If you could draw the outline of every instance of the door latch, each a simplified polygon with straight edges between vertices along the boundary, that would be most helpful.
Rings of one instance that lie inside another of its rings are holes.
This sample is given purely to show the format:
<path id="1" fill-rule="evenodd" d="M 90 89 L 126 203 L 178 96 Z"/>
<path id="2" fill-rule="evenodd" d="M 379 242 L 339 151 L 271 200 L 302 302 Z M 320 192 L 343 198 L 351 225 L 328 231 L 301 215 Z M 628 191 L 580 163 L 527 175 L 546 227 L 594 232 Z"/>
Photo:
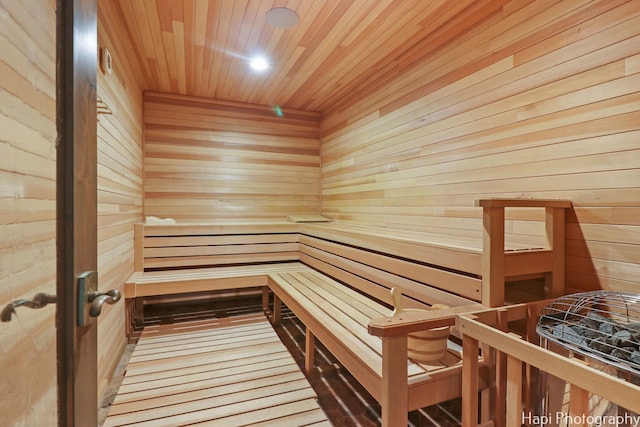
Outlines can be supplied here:
<path id="1" fill-rule="evenodd" d="M 105 293 L 98 292 L 98 275 L 97 271 L 89 271 L 80 275 L 77 280 L 78 292 L 78 305 L 77 309 L 78 319 L 78 326 L 84 326 L 88 324 L 90 317 L 96 317 L 100 315 L 104 303 L 113 304 L 117 302 L 121 299 L 121 294 L 119 290 L 115 289 L 110 290 Z"/>

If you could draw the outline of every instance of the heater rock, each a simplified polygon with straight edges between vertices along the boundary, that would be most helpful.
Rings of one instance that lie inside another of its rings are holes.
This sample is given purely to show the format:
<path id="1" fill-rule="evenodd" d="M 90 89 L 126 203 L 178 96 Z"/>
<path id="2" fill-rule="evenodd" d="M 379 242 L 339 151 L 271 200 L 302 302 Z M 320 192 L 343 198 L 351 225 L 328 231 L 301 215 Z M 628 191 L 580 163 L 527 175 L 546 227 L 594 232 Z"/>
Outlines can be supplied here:
<path id="1" fill-rule="evenodd" d="M 564 324 L 559 324 L 554 328 L 553 335 L 565 341 L 572 343 L 576 345 L 585 345 L 585 338 L 578 332 L 574 330 L 571 326 Z"/>
<path id="2" fill-rule="evenodd" d="M 589 312 L 585 318 L 583 319 L 582 323 L 589 328 L 592 329 L 598 330 L 600 326 L 603 322 L 609 322 L 609 319 L 595 312 Z"/>
<path id="3" fill-rule="evenodd" d="M 634 344 L 631 340 L 631 333 L 627 330 L 621 330 L 614 333 L 610 341 L 613 346 L 620 347 L 632 346 Z"/>

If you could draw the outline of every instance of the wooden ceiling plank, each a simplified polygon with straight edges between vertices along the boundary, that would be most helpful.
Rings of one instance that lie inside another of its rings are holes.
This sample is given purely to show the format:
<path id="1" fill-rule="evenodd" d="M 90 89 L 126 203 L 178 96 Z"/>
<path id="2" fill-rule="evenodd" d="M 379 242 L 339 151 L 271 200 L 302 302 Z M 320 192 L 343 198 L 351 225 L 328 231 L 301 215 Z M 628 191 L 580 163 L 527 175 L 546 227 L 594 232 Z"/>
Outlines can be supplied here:
<path id="1" fill-rule="evenodd" d="M 212 62 L 207 91 L 204 95 L 202 90 L 190 94 L 198 96 L 207 96 L 213 98 L 218 98 L 217 94 L 223 81 L 219 77 L 222 72 L 223 62 L 227 61 L 226 54 L 226 48 L 225 44 L 228 36 L 228 16 L 229 11 L 233 5 L 232 3 L 223 1 L 216 4 L 215 15 L 209 16 L 209 25 L 216 30 L 211 34 L 212 42 L 210 49 L 212 49 Z"/>
<path id="2" fill-rule="evenodd" d="M 274 71 L 276 74 L 268 81 L 261 81 L 244 79 L 243 84 L 248 84 L 248 89 L 246 95 L 243 99 L 244 102 L 255 102 L 266 105 L 278 105 L 282 99 L 286 99 L 289 96 L 283 92 L 289 86 L 291 78 L 287 76 L 289 70 L 302 54 L 306 48 L 300 46 L 302 38 L 304 37 L 308 25 L 325 5 L 321 2 L 301 2 L 297 8 L 295 9 L 300 18 L 300 23 L 295 27 L 285 31 L 273 51 L 272 57 L 274 65 Z"/>
<path id="3" fill-rule="evenodd" d="M 182 16 L 182 1 L 178 2 L 180 8 L 172 6 L 171 0 L 156 0 L 158 3 L 158 13 L 162 39 L 162 45 L 167 62 L 169 84 L 171 92 L 177 92 L 179 89 L 180 74 L 179 69 L 184 62 L 183 55 L 181 58 L 181 52 L 176 50 L 177 42 L 175 38 L 182 39 L 181 34 L 176 33 L 176 30 L 181 31 L 181 25 L 174 25 L 174 22 L 182 24 L 182 22 L 173 19 L 174 9 L 179 9 L 179 15 Z"/>
<path id="4" fill-rule="evenodd" d="M 244 67 L 245 56 L 235 50 L 235 43 L 241 35 L 235 30 L 242 25 L 242 17 L 237 8 L 243 8 L 245 0 L 233 0 L 233 2 L 227 2 L 232 5 L 224 15 L 224 23 L 226 30 L 222 63 L 222 67 L 216 79 L 217 88 L 215 97 L 221 99 L 231 99 L 229 93 L 227 78 L 231 69 L 233 74 L 244 74 L 246 71 Z"/>
<path id="5" fill-rule="evenodd" d="M 313 46 L 308 47 L 301 59 L 291 68 L 295 71 L 299 62 L 306 61 L 305 65 L 298 72 L 305 70 L 304 81 L 298 80 L 296 75 L 295 84 L 290 86 L 287 95 L 290 104 L 300 108 L 313 110 L 310 104 L 317 97 L 316 87 L 327 86 L 333 90 L 343 91 L 343 89 L 336 85 L 333 75 L 343 69 L 343 62 L 355 53 L 353 46 L 343 46 L 343 42 L 353 31 L 354 26 L 362 20 L 363 13 L 367 12 L 367 8 L 360 8 L 353 7 L 343 14 L 346 19 L 338 21 L 330 36 L 322 42 L 327 48 L 331 48 L 331 52 L 326 52 L 322 49 L 317 49 Z M 290 71 L 288 75 L 293 80 L 294 74 Z M 372 46 L 371 39 L 367 45 Z"/>
<path id="6" fill-rule="evenodd" d="M 172 22 L 173 30 L 173 46 L 176 64 L 176 76 L 175 76 L 177 87 L 177 93 L 186 94 L 186 67 L 187 63 L 186 59 L 184 25 L 184 22 L 179 20 L 175 20 Z"/>
<path id="7" fill-rule="evenodd" d="M 322 98 L 322 94 L 318 92 L 318 88 L 324 86 L 325 92 L 336 92 L 336 75 L 348 73 L 353 76 L 365 73 L 368 68 L 366 63 L 359 67 L 349 66 L 345 64 L 363 60 L 384 57 L 394 52 L 399 55 L 404 48 L 399 50 L 397 46 L 402 46 L 410 28 L 417 28 L 416 22 L 421 13 L 416 8 L 415 4 L 405 3 L 403 4 L 395 4 L 381 12 L 381 17 L 386 17 L 394 24 L 386 26 L 373 25 L 365 29 L 348 48 L 338 48 L 330 55 L 318 57 L 321 62 L 313 62 L 309 59 L 310 67 L 315 71 L 306 78 L 306 82 L 297 93 L 292 94 L 292 97 L 306 102 L 310 99 Z M 392 40 L 393 47 L 386 51 L 381 47 L 385 40 L 382 36 L 387 33 L 392 35 L 386 40 Z M 318 109 L 318 105 L 297 105 L 298 108 Z M 337 92 L 344 93 L 344 89 Z"/>
<path id="8" fill-rule="evenodd" d="M 221 2 L 215 2 L 210 4 L 208 11 L 207 24 L 205 34 L 206 45 L 203 48 L 203 64 L 201 81 L 198 82 L 199 93 L 208 94 L 210 90 L 211 78 L 213 71 L 215 54 L 216 55 L 222 54 L 217 49 L 217 45 L 218 45 L 216 33 L 219 29 L 219 20 L 221 16 L 220 12 Z M 215 86 L 215 82 L 213 82 L 214 88 Z"/>
<path id="9" fill-rule="evenodd" d="M 171 0 L 171 17 L 173 22 L 184 22 L 184 17 L 183 0 Z"/>
<path id="10" fill-rule="evenodd" d="M 248 11 L 243 21 L 243 29 L 238 33 L 247 35 L 243 37 L 237 37 L 236 47 L 236 51 L 248 57 L 251 53 L 263 50 L 264 43 L 261 41 L 265 39 L 264 32 L 274 30 L 267 25 L 264 25 L 264 17 L 266 13 L 270 8 L 275 7 L 275 3 L 267 1 L 252 0 L 248 6 Z M 247 89 L 248 81 L 252 82 L 260 77 L 259 75 L 250 71 L 246 60 L 240 77 L 236 75 L 234 84 L 235 88 L 239 87 L 246 88 L 239 94 L 234 90 L 234 98 L 242 102 L 249 102 L 249 98 L 250 90 Z M 264 52 L 270 56 L 270 51 Z M 270 75 L 272 70 L 268 70 Z"/>
<path id="11" fill-rule="evenodd" d="M 248 27 L 255 25 L 266 28 L 264 19 L 258 19 L 257 15 L 259 12 L 259 4 L 255 2 L 237 1 L 231 13 L 229 23 L 229 33 L 226 44 L 228 47 L 229 51 L 233 53 L 224 64 L 220 77 L 222 84 L 217 97 L 224 99 L 231 99 L 234 95 L 232 93 L 238 89 L 237 80 L 241 81 L 243 76 L 253 72 L 247 64 L 253 56 L 260 55 L 268 56 L 266 46 L 263 45 L 264 41 L 260 40 L 256 45 L 246 46 L 246 31 Z"/>
<path id="12" fill-rule="evenodd" d="M 117 23 L 117 31 L 123 35 L 114 39 L 110 39 L 105 32 L 100 32 L 101 37 L 107 38 L 109 46 L 121 46 L 115 49 L 116 52 L 121 52 L 122 56 L 115 58 L 117 61 L 128 62 L 132 70 L 134 70 L 134 77 L 137 81 L 139 87 L 145 88 L 149 86 L 148 82 L 145 78 L 147 71 L 144 67 L 147 66 L 145 62 L 140 59 L 144 57 L 141 50 L 141 44 L 128 42 L 123 44 L 123 40 L 131 40 L 135 37 L 140 37 L 138 32 L 132 33 L 126 23 L 125 17 L 119 3 L 115 2 L 99 2 L 98 7 L 98 12 L 100 16 L 99 22 L 112 22 Z M 117 70 L 121 65 L 116 62 L 114 65 Z"/>
<path id="13" fill-rule="evenodd" d="M 171 78 L 175 76 L 175 73 L 171 73 L 169 65 L 170 60 L 167 56 L 172 48 L 165 46 L 160 13 L 159 8 L 154 8 L 150 7 L 146 8 L 149 25 L 151 29 L 151 34 L 156 54 L 155 56 L 158 66 L 158 71 L 160 80 L 159 82 L 162 91 L 169 92 L 172 90 L 171 85 Z M 170 8 L 162 9 L 162 15 L 170 14 Z"/>
<path id="14" fill-rule="evenodd" d="M 161 32 L 173 32 L 172 19 L 172 11 L 171 0 L 156 0 L 156 5 L 157 15 L 159 19 L 160 29 Z"/>
<path id="15" fill-rule="evenodd" d="M 128 37 L 131 42 L 132 48 L 121 50 L 118 51 L 130 52 L 134 51 L 137 57 L 137 61 L 144 74 L 146 82 L 142 87 L 152 87 L 153 85 L 148 76 L 150 76 L 150 70 L 146 58 L 145 48 L 140 29 L 140 25 L 135 24 L 135 14 L 132 6 L 132 2 L 126 0 L 122 0 L 117 3 L 118 8 L 117 13 L 113 9 L 114 14 L 109 14 L 110 18 L 107 18 L 106 22 L 118 22 L 125 27 Z M 99 2 L 100 9 L 107 11 L 112 10 L 103 2 Z M 110 6 L 113 3 L 109 2 Z"/>
<path id="16" fill-rule="evenodd" d="M 184 17 L 183 0 L 172 0 L 169 5 L 171 21 L 171 31 L 172 37 L 165 41 L 167 48 L 171 49 L 173 54 L 173 60 L 174 64 L 170 64 L 169 67 L 173 75 L 171 76 L 172 92 L 182 93 L 186 93 L 186 56 L 185 45 L 184 22 Z"/>
<path id="17" fill-rule="evenodd" d="M 123 17 L 125 18 L 127 26 L 131 34 L 136 34 L 133 41 L 136 42 L 141 43 L 145 59 L 149 58 L 154 52 L 152 39 L 150 35 L 151 30 L 150 30 L 146 12 L 144 8 L 144 3 L 140 2 L 130 2 L 125 0 L 121 0 L 119 4 L 123 12 Z"/>
<path id="18" fill-rule="evenodd" d="M 193 19 L 195 6 L 193 1 L 184 1 L 183 4 L 184 39 L 185 65 L 185 82 L 183 83 L 186 88 L 185 94 L 190 93 L 195 93 L 193 74 L 194 44 L 194 40 L 195 36 Z"/>
<path id="19" fill-rule="evenodd" d="M 193 20 L 194 48 L 194 52 L 193 67 L 191 72 L 195 87 L 200 89 L 201 85 L 204 65 L 204 52 L 207 47 L 207 28 L 209 24 L 208 18 L 210 10 L 210 6 L 215 7 L 216 2 L 210 2 L 207 0 L 196 0 L 194 11 Z"/>
<path id="20" fill-rule="evenodd" d="M 414 33 L 407 39 L 400 43 L 388 38 L 383 38 L 383 44 L 375 51 L 381 54 L 357 59 L 362 61 L 355 66 L 366 71 L 355 77 L 350 74 L 345 75 L 344 80 L 352 95 L 370 92 L 370 86 L 384 86 L 418 59 L 430 54 L 444 44 L 449 43 L 465 29 L 472 25 L 453 25 L 453 30 L 440 36 L 441 41 L 436 39 L 437 34 L 441 32 L 440 28 L 430 26 Z M 325 111 L 341 108 L 347 100 L 339 93 L 326 92 L 318 97 L 326 102 L 322 105 L 315 105 L 312 107 Z M 473 24 L 482 19 L 486 12 L 479 10 L 469 14 L 473 19 Z M 403 51 L 399 51 L 394 47 L 399 44 L 410 47 Z M 421 69 L 420 74 L 427 76 L 430 74 Z M 423 39 L 422 45 L 417 47 L 416 43 Z M 343 78 L 339 76 L 335 78 L 340 82 Z M 493 11 L 496 6 L 492 6 L 489 10 Z M 482 3 L 476 1 L 473 6 Z M 451 8 L 450 13 L 456 12 Z M 497 1 L 502 4 L 502 0 Z"/>
<path id="21" fill-rule="evenodd" d="M 133 19 L 132 25 L 138 26 L 144 47 L 145 58 L 150 67 L 152 87 L 162 87 L 160 79 L 160 73 L 157 67 L 158 61 L 157 53 L 153 36 L 154 30 L 153 26 L 158 24 L 148 20 L 148 9 L 156 9 L 153 7 L 145 7 L 144 2 L 132 2 L 133 14 L 134 21 Z M 155 6 L 155 1 L 151 3 Z"/>
<path id="22" fill-rule="evenodd" d="M 348 35 L 342 43 L 341 46 L 346 47 L 350 46 L 355 40 L 357 38 L 379 18 L 392 4 L 393 0 L 382 0 L 384 1 L 368 2 L 368 8 L 363 15 L 360 21 L 354 29 L 352 33 Z"/>
<path id="23" fill-rule="evenodd" d="M 445 28 L 433 28 L 429 27 L 417 32 L 402 43 L 410 48 L 393 58 L 392 50 L 387 53 L 384 60 L 373 56 L 363 59 L 364 64 L 360 64 L 358 68 L 368 70 L 353 79 L 348 73 L 344 78 L 344 84 L 349 85 L 351 94 L 364 92 L 371 82 L 378 82 L 378 85 L 385 85 L 399 73 L 418 60 L 426 56 L 431 55 L 444 44 L 449 43 L 455 38 L 459 42 L 460 35 L 465 29 L 477 24 L 485 18 L 486 12 L 478 7 L 483 2 L 474 2 L 466 14 L 469 18 L 469 22 L 461 21 L 456 22 L 457 15 L 447 23 L 451 29 L 447 32 Z M 341 108 L 345 101 L 341 99 L 339 93 L 328 93 L 321 97 L 326 103 L 316 108 L 323 110 Z M 488 8 L 490 15 L 495 10 L 496 6 Z M 505 0 L 498 0 L 492 3 L 502 4 Z M 394 40 L 385 40 L 385 44 L 389 45 Z M 340 83 L 342 78 L 337 78 Z M 384 52 L 384 48 L 379 49 Z"/>
<path id="24" fill-rule="evenodd" d="M 326 20 L 314 35 L 308 42 L 302 41 L 300 44 L 306 47 L 305 54 L 289 71 L 289 76 L 297 75 L 305 68 L 311 68 L 307 61 L 313 58 L 325 57 L 330 58 L 334 49 L 339 45 L 338 39 L 343 40 L 346 36 L 348 29 L 350 20 L 359 9 L 350 2 L 339 2 L 329 15 Z"/>

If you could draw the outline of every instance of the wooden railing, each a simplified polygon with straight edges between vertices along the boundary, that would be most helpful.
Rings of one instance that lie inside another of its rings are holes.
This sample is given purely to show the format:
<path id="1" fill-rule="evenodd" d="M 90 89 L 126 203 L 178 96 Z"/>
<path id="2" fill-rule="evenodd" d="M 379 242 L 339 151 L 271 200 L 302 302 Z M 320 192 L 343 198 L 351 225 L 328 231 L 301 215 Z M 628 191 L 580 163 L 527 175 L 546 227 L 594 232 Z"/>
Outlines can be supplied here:
<path id="1" fill-rule="evenodd" d="M 533 424 L 532 403 L 528 396 L 522 396 L 532 388 L 537 376 L 543 373 L 549 374 L 569 384 L 569 411 L 566 415 L 571 421 L 570 426 L 587 426 L 590 393 L 635 413 L 640 413 L 640 386 L 631 383 L 591 367 L 580 360 L 563 356 L 548 350 L 528 341 L 518 334 L 506 331 L 506 324 L 513 320 L 528 318 L 528 328 L 524 335 L 533 336 L 536 316 L 545 303 L 539 302 L 535 304 L 523 304 L 469 314 L 465 314 L 457 316 L 457 326 L 463 337 L 463 355 L 462 425 L 466 427 L 478 425 L 478 416 L 479 412 L 477 382 L 478 371 L 477 352 L 480 344 L 496 350 L 495 406 L 491 417 L 495 426 L 517 426 Z M 481 419 L 488 419 L 485 413 Z"/>

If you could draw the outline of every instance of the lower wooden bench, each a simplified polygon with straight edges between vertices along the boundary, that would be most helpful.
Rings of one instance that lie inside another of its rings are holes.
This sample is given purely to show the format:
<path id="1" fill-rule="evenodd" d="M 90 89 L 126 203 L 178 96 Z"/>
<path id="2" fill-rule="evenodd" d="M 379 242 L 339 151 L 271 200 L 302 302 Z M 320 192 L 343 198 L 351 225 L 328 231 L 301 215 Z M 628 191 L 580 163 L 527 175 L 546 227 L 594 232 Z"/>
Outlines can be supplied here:
<path id="1" fill-rule="evenodd" d="M 283 302 L 306 325 L 305 367 L 307 371 L 312 370 L 316 337 L 382 406 L 382 426 L 396 426 L 407 425 L 407 412 L 413 410 L 455 398 L 461 395 L 462 370 L 461 349 L 451 343 L 445 357 L 436 362 L 415 363 L 407 358 L 407 333 L 453 324 L 455 320 L 455 313 L 468 311 L 482 307 L 477 304 L 430 312 L 424 319 L 413 321 L 404 321 L 400 318 L 390 319 L 391 310 L 371 299 L 312 269 L 293 272 L 269 274 L 268 286 L 274 293 L 274 322 L 280 322 L 278 305 Z M 485 390 L 488 386 L 488 368 L 483 359 L 480 364 L 479 390 Z"/>
<path id="2" fill-rule="evenodd" d="M 280 319 L 280 303 L 284 302 L 307 327 L 305 359 L 306 371 L 312 370 L 315 339 L 319 340 L 382 406 L 383 426 L 406 425 L 409 411 L 461 396 L 462 366 L 460 348 L 453 344 L 442 360 L 427 364 L 415 363 L 407 359 L 407 332 L 454 324 L 455 313 L 476 310 L 483 306 L 474 303 L 445 310 L 437 310 L 436 314 L 418 321 L 404 322 L 400 319 L 389 320 L 391 310 L 363 293 L 358 292 L 299 262 L 271 264 L 221 267 L 187 270 L 171 270 L 151 272 L 130 279 L 125 290 L 128 300 L 137 312 L 142 309 L 141 299 L 149 295 L 162 295 L 188 291 L 215 290 L 260 287 L 271 290 L 274 294 L 273 321 L 277 323 Z M 485 366 L 482 362 L 479 390 L 486 389 Z M 262 299 L 266 309 L 267 299 Z M 381 336 L 371 335 L 370 330 Z M 382 323 L 382 328 L 374 326 Z"/>
<path id="3" fill-rule="evenodd" d="M 264 287 L 268 285 L 267 276 L 272 273 L 305 270 L 310 268 L 299 262 L 282 262 L 284 263 L 240 265 L 191 269 L 182 269 L 136 272 L 128 280 L 125 285 L 125 296 L 127 303 L 127 326 L 140 331 L 144 322 L 143 318 L 144 298 L 150 296 L 172 295 L 176 294 L 228 290 L 259 287 Z"/>

